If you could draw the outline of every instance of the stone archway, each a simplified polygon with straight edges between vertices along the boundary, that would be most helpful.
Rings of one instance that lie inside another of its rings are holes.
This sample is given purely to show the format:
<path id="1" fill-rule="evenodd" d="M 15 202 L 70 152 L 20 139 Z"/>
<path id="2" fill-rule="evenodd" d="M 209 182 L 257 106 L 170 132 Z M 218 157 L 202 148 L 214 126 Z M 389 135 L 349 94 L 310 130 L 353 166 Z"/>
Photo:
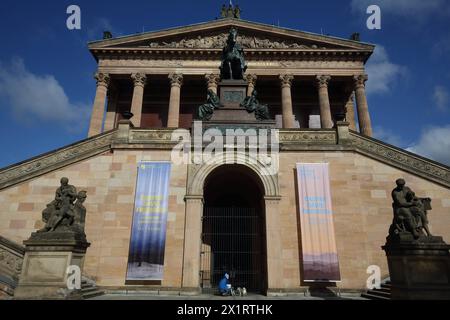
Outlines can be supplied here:
<path id="1" fill-rule="evenodd" d="M 199 290 L 200 286 L 200 261 L 203 203 L 204 197 L 203 190 L 207 177 L 216 169 L 221 166 L 229 164 L 237 164 L 247 168 L 259 180 L 263 190 L 263 194 L 265 210 L 265 222 L 267 269 L 267 287 L 269 291 L 282 288 L 281 261 L 281 239 L 278 218 L 280 195 L 279 196 L 278 174 L 273 174 L 259 161 L 251 160 L 247 154 L 243 152 L 236 152 L 234 155 L 234 161 L 230 162 L 222 155 L 216 156 L 206 163 L 202 165 L 190 165 L 188 172 L 187 194 L 185 196 L 186 208 L 182 286 L 186 289 L 190 289 Z"/>

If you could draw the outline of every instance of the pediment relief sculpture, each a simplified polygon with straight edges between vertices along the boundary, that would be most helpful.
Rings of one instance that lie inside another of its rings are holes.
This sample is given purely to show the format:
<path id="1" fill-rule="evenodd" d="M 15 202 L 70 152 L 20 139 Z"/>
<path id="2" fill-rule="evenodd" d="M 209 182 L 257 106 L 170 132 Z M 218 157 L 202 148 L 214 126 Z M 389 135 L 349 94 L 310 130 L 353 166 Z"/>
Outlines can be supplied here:
<path id="1" fill-rule="evenodd" d="M 217 35 L 199 36 L 192 38 L 186 38 L 170 41 L 157 41 L 149 43 L 149 47 L 154 48 L 181 48 L 192 49 L 196 48 L 207 49 L 221 49 L 226 45 L 228 37 L 228 33 L 225 32 Z M 268 37 L 264 37 L 243 35 L 238 35 L 237 41 L 244 49 L 328 49 L 325 47 L 313 44 L 312 45 L 308 45 L 292 40 L 287 40 L 273 39 Z"/>

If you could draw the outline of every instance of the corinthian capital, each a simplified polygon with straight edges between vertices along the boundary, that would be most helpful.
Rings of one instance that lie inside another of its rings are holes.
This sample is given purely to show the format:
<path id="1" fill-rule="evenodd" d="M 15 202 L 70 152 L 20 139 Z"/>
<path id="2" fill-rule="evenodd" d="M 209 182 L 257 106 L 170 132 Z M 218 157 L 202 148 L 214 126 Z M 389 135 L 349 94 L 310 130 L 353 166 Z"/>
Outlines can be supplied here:
<path id="1" fill-rule="evenodd" d="M 146 74 L 140 73 L 133 73 L 131 76 L 131 77 L 133 81 L 135 86 L 140 86 L 144 87 L 146 83 L 147 79 L 147 78 Z"/>
<path id="2" fill-rule="evenodd" d="M 358 88 L 365 87 L 365 83 L 368 79 L 368 75 L 367 74 L 363 74 L 361 75 L 356 75 L 353 77 L 355 85 L 355 88 Z"/>
<path id="3" fill-rule="evenodd" d="M 212 73 L 213 74 L 209 74 L 205 75 L 205 79 L 208 87 L 217 87 L 218 83 L 220 80 L 220 76 L 221 75 Z"/>
<path id="4" fill-rule="evenodd" d="M 174 86 L 181 86 L 183 83 L 183 76 L 182 74 L 172 73 L 171 75 L 170 73 L 168 77 L 171 82 L 171 85 Z"/>
<path id="5" fill-rule="evenodd" d="M 283 74 L 279 76 L 279 78 L 281 82 L 281 86 L 284 87 L 288 86 L 289 87 L 291 86 L 294 79 L 294 76 L 290 74 Z"/>
<path id="6" fill-rule="evenodd" d="M 316 83 L 319 89 L 320 88 L 327 88 L 330 80 L 331 80 L 331 76 L 327 75 L 320 75 L 316 76 Z"/>
<path id="7" fill-rule="evenodd" d="M 97 86 L 103 86 L 108 87 L 108 86 L 110 82 L 110 78 L 109 74 L 106 73 L 96 72 L 94 76 L 95 79 L 97 83 Z"/>
<path id="8" fill-rule="evenodd" d="M 248 74 L 245 76 L 245 80 L 246 80 L 248 84 L 250 84 L 254 86 L 256 85 L 257 77 L 257 75 L 253 74 Z"/>

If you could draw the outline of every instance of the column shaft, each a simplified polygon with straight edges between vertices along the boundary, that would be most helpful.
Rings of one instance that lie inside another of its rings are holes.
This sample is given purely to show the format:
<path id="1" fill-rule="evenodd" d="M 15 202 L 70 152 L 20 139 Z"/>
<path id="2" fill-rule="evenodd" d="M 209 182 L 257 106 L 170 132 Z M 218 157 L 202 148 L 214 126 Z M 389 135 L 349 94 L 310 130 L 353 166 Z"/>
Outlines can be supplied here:
<path id="1" fill-rule="evenodd" d="M 144 89 L 147 79 L 145 74 L 136 73 L 131 76 L 134 83 L 134 87 L 132 100 L 131 107 L 131 113 L 133 114 L 133 118 L 131 120 L 133 124 L 137 127 L 141 126 L 142 111 L 143 103 Z"/>
<path id="2" fill-rule="evenodd" d="M 253 74 L 248 74 L 246 77 L 246 78 L 248 85 L 247 96 L 251 96 L 255 88 L 257 79 L 257 75 Z"/>
<path id="3" fill-rule="evenodd" d="M 321 127 L 323 129 L 328 129 L 333 127 L 333 123 L 331 113 L 330 103 L 328 89 L 328 84 L 331 78 L 330 76 L 326 75 L 321 75 L 316 77 L 317 84 L 318 88 L 319 102 L 320 109 Z"/>
<path id="4" fill-rule="evenodd" d="M 95 78 L 97 81 L 97 89 L 92 111 L 89 129 L 88 133 L 88 137 L 91 137 L 101 133 L 102 131 L 103 120 L 105 111 L 105 105 L 110 78 L 108 74 L 100 73 L 96 73 Z"/>
<path id="5" fill-rule="evenodd" d="M 110 88 L 108 96 L 108 100 L 104 125 L 104 131 L 108 131 L 114 129 L 116 124 L 117 109 L 118 93 L 116 89 Z"/>
<path id="6" fill-rule="evenodd" d="M 354 77 L 355 83 L 355 93 L 357 105 L 357 110 L 360 130 L 360 134 L 361 133 L 367 136 L 372 136 L 372 131 L 371 120 L 368 107 L 366 95 L 365 90 L 365 83 L 368 79 L 368 75 L 360 75 Z"/>
<path id="7" fill-rule="evenodd" d="M 346 107 L 346 121 L 349 122 L 349 129 L 356 131 L 356 122 L 355 118 L 354 101 L 354 92 L 352 92 L 347 102 Z"/>
<path id="8" fill-rule="evenodd" d="M 294 128 L 294 119 L 292 103 L 291 88 L 292 82 L 294 78 L 292 75 L 280 75 L 281 85 L 282 106 L 283 128 Z"/>
<path id="9" fill-rule="evenodd" d="M 181 84 L 182 86 L 183 76 L 180 74 L 172 74 L 168 76 L 171 81 L 171 88 L 169 106 L 168 119 L 168 123 L 167 128 L 179 128 L 179 120 L 180 102 Z"/>

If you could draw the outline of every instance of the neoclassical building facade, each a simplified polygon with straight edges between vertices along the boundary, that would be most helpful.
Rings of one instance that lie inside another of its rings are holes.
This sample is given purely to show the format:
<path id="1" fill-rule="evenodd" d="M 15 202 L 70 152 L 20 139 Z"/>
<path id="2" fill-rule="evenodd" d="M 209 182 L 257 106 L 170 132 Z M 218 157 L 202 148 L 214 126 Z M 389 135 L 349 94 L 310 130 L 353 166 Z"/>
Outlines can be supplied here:
<path id="1" fill-rule="evenodd" d="M 19 246 L 1 244 L 0 249 L 15 262 L 0 269 L 12 281 L 20 272 L 20 244 L 35 230 L 42 227 L 41 212 L 52 197 L 61 177 L 68 177 L 72 184 L 87 191 L 86 235 L 91 245 L 86 254 L 83 273 L 105 290 L 142 290 L 181 293 L 198 293 L 214 287 L 219 273 L 230 266 L 212 259 L 215 244 L 218 251 L 231 250 L 235 271 L 246 270 L 250 289 L 266 294 L 283 294 L 306 291 L 312 284 L 304 279 L 302 228 L 299 216 L 298 181 L 295 167 L 300 163 L 328 163 L 336 248 L 339 259 L 340 280 L 321 285 L 342 290 L 365 291 L 368 266 L 380 266 L 383 279 L 389 276 L 385 254 L 381 249 L 392 221 L 392 200 L 390 196 L 396 180 L 401 177 L 421 196 L 433 198 L 433 208 L 430 215 L 432 231 L 450 242 L 450 169 L 444 165 L 419 156 L 372 138 L 372 126 L 365 90 L 366 76 L 365 65 L 374 50 L 373 45 L 357 41 L 293 30 L 232 18 L 224 18 L 200 24 L 97 41 L 89 44 L 89 50 L 99 64 L 95 74 L 97 86 L 87 139 L 74 144 L 0 170 L 0 235 Z M 269 106 L 270 120 L 278 131 L 279 147 L 279 171 L 270 173 L 261 162 L 248 162 L 248 150 L 236 150 L 232 164 L 217 156 L 203 163 L 173 163 L 172 150 L 180 141 L 172 139 L 174 131 L 180 128 L 192 133 L 198 107 L 205 103 L 208 90 L 219 93 L 221 83 L 219 67 L 222 53 L 230 28 L 238 29 L 237 41 L 243 49 L 248 67 L 244 79 L 249 97 L 256 88 L 259 101 Z M 139 163 L 157 161 L 171 162 L 164 263 L 164 279 L 156 281 L 132 281 L 126 278 Z M 232 226 L 252 237 L 233 247 L 221 247 L 211 239 L 231 230 Z M 221 220 L 214 210 L 219 207 L 230 210 L 229 220 Z M 240 262 L 245 251 L 249 262 Z"/>

